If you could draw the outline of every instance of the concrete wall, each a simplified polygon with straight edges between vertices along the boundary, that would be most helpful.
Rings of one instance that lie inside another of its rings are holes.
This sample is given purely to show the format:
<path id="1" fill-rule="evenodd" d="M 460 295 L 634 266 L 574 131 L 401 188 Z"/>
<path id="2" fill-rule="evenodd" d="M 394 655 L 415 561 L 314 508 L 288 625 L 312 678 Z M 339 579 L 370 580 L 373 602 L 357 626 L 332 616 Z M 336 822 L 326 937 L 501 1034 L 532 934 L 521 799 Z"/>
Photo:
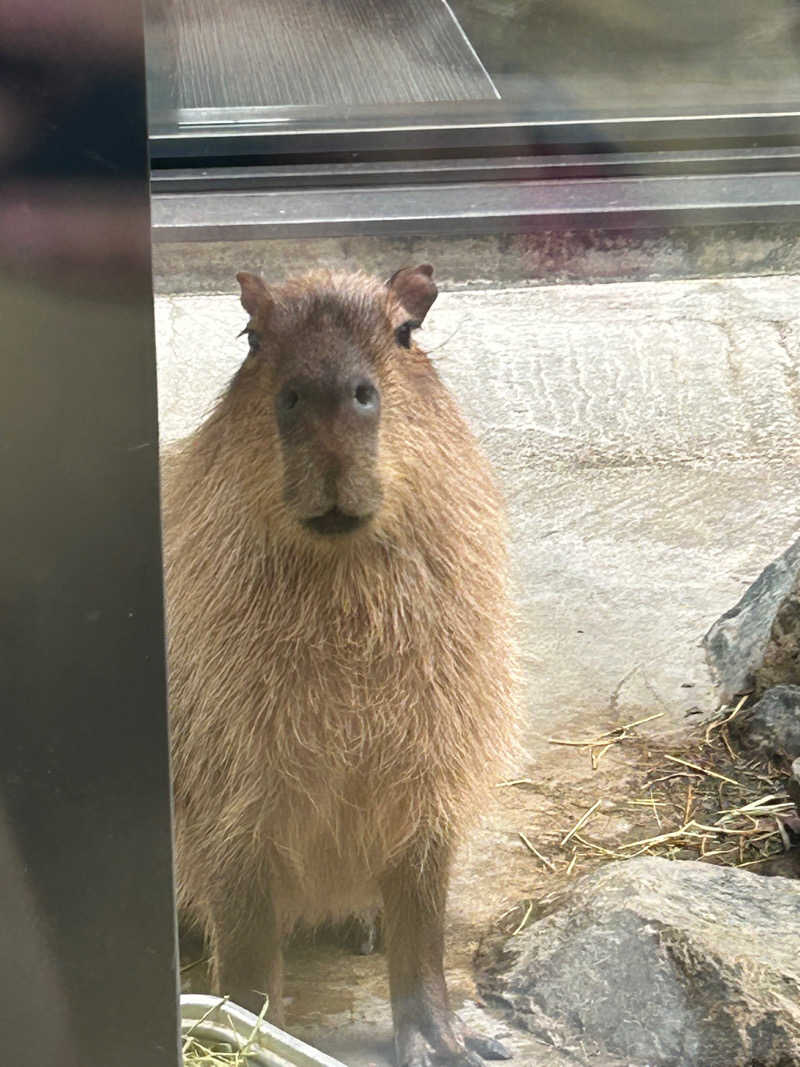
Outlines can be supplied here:
<path id="1" fill-rule="evenodd" d="M 800 273 L 800 243 L 797 224 L 767 223 L 652 229 L 549 231 L 521 234 L 387 237 L 371 236 L 242 241 L 238 242 L 163 243 L 157 237 L 153 248 L 155 289 L 160 293 L 236 292 L 235 272 L 244 269 L 257 271 L 272 279 L 315 267 L 362 269 L 386 278 L 402 265 L 423 262 L 435 263 L 439 283 L 451 289 L 633 281 Z"/>

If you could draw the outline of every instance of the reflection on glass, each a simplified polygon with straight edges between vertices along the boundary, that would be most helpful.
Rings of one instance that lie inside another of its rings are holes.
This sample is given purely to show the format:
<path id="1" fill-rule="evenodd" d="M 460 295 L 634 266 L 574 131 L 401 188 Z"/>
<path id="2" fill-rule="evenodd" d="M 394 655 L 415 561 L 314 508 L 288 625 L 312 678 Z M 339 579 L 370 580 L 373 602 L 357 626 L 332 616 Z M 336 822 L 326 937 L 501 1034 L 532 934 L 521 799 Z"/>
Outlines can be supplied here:
<path id="1" fill-rule="evenodd" d="M 748 0 L 673 0 L 667 4 L 654 0 L 453 0 L 453 10 L 480 55 L 502 98 L 523 104 L 537 112 L 558 113 L 566 108 L 582 110 L 608 109 L 625 114 L 646 108 L 656 114 L 679 109 L 733 110 L 796 100 L 800 95 L 800 65 L 797 58 L 800 41 L 800 6 L 792 0 L 767 0 L 757 5 Z"/>
<path id="2" fill-rule="evenodd" d="M 367 112 L 375 125 L 400 113 L 420 119 L 432 112 L 450 114 L 455 123 L 474 113 L 498 117 L 511 110 L 527 117 L 557 118 L 583 114 L 664 114 L 676 111 L 739 111 L 800 100 L 800 69 L 797 54 L 800 8 L 794 0 L 768 0 L 756 6 L 747 0 L 678 0 L 668 5 L 651 0 L 464 0 L 394 0 L 234 0 L 228 5 L 215 0 L 149 0 L 147 11 L 152 112 L 161 121 L 177 113 L 181 121 L 273 120 L 278 113 L 289 123 L 314 117 L 347 119 Z"/>

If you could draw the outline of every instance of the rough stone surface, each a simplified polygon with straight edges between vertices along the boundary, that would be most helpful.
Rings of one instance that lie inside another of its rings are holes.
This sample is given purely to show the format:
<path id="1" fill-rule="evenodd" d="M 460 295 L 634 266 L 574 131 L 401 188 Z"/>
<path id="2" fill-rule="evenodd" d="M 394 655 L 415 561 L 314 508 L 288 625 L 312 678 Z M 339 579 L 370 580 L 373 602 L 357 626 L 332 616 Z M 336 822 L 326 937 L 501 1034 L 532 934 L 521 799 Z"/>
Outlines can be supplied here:
<path id="1" fill-rule="evenodd" d="M 800 755 L 800 685 L 778 685 L 768 690 L 758 703 L 738 715 L 731 724 L 731 729 L 738 739 L 749 747 L 757 749 L 769 757 L 787 757 L 793 760 Z"/>
<path id="2" fill-rule="evenodd" d="M 797 541 L 772 563 L 767 566 L 734 607 L 723 614 L 705 636 L 704 643 L 712 673 L 719 687 L 721 702 L 729 702 L 739 695 L 754 690 L 758 696 L 773 684 L 800 681 L 800 665 L 797 660 L 800 647 L 800 541 Z"/>
<path id="3" fill-rule="evenodd" d="M 510 943 L 514 964 L 500 980 L 501 998 L 513 1009 L 515 1022 L 573 1051 L 585 1062 L 609 1052 L 628 1064 L 670 1067 L 787 1067 L 800 1061 L 800 956 L 797 951 L 797 932 L 800 921 L 800 883 L 781 878 L 764 879 L 744 871 L 695 862 L 677 862 L 648 858 L 609 865 L 578 883 L 564 906 L 531 926 Z"/>
<path id="4" fill-rule="evenodd" d="M 759 694 L 779 684 L 800 685 L 800 569 L 793 585 L 778 607 L 773 623 L 761 666 L 756 670 L 756 689 Z"/>

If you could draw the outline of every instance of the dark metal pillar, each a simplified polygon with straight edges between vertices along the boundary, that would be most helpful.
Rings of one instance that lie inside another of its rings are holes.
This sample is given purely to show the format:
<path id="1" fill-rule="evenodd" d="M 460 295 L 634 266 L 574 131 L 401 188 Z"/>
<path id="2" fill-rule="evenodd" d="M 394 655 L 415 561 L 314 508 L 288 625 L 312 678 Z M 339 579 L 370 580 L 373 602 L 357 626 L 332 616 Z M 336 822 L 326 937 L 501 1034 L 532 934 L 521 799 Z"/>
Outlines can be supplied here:
<path id="1" fill-rule="evenodd" d="M 0 1043 L 3 1061 L 16 1067 L 172 1067 L 178 1062 L 175 943 L 159 520 L 155 362 L 149 244 L 149 216 L 142 20 L 138 0 L 0 0 Z"/>

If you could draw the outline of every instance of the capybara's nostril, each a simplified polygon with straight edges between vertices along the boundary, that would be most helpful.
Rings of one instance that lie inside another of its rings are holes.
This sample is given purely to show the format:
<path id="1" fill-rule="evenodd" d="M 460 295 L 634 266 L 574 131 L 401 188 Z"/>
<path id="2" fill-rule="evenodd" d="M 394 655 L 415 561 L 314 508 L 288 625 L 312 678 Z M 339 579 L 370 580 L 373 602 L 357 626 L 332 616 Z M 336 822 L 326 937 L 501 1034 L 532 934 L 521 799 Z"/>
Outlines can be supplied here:
<path id="1" fill-rule="evenodd" d="M 355 386 L 352 396 L 354 406 L 358 413 L 364 415 L 374 415 L 378 413 L 380 404 L 380 396 L 378 390 L 372 382 L 365 380 L 361 380 Z"/>
<path id="2" fill-rule="evenodd" d="M 285 387 L 279 393 L 277 401 L 279 409 L 284 412 L 288 412 L 294 410 L 299 403 L 300 397 L 296 389 L 289 387 Z"/>

